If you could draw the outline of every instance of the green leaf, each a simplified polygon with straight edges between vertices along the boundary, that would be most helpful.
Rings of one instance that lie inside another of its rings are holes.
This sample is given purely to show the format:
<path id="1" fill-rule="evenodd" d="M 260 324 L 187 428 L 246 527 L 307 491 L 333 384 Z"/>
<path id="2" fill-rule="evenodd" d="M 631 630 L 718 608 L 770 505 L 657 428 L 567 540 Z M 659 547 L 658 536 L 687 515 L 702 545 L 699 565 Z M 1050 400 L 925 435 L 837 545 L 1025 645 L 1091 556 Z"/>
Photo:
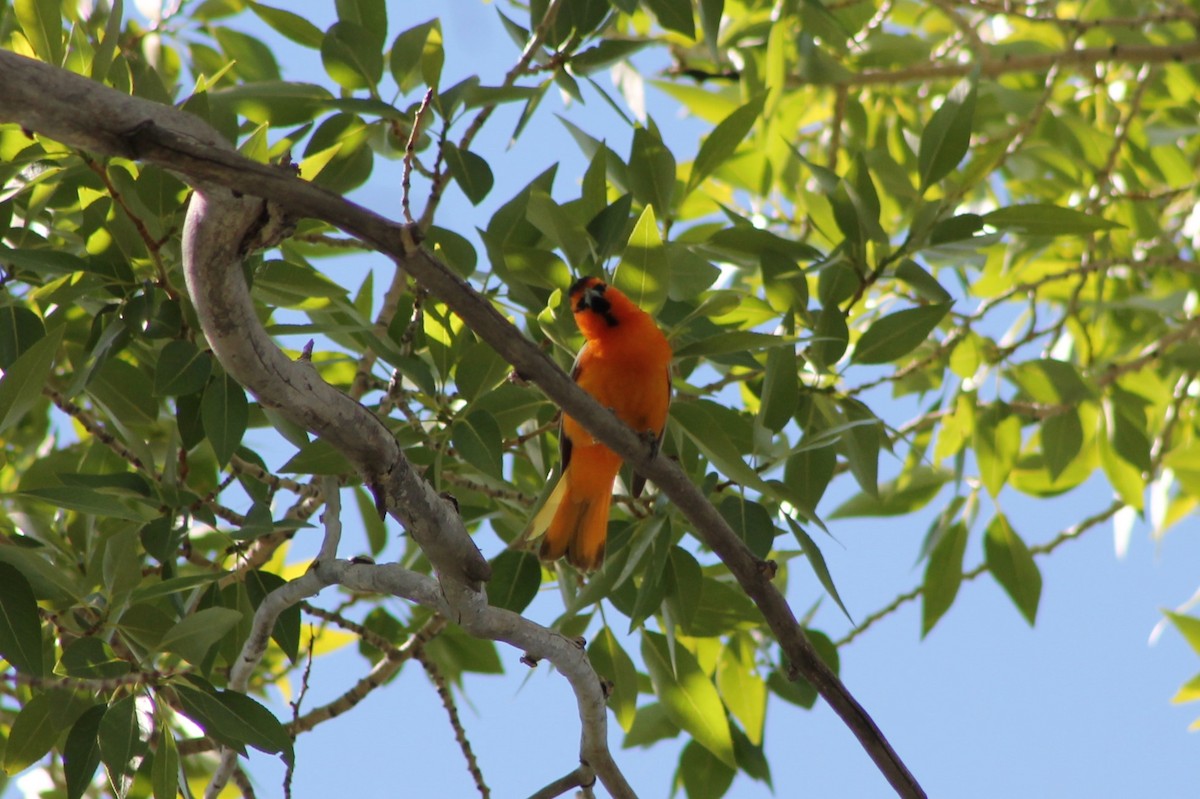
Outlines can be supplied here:
<path id="1" fill-rule="evenodd" d="M 132 664 L 117 657 L 111 646 L 106 642 L 94 636 L 76 639 L 66 646 L 61 657 L 61 667 L 68 676 L 86 679 L 109 679 L 123 676 L 132 669 Z"/>
<path id="2" fill-rule="evenodd" d="M 263 5 L 256 2 L 250 2 L 249 6 L 255 14 L 277 32 L 294 42 L 310 49 L 320 49 L 324 36 L 323 32 L 305 17 L 286 10 Z"/>
<path id="3" fill-rule="evenodd" d="M 914 261 L 906 258 L 896 269 L 896 277 L 910 286 L 923 298 L 937 304 L 950 304 L 953 296 L 927 271 Z"/>
<path id="4" fill-rule="evenodd" d="M 668 716 L 666 709 L 661 703 L 654 702 L 639 708 L 632 727 L 626 735 L 622 746 L 626 749 L 637 747 L 647 747 L 659 741 L 678 737 L 681 730 Z"/>
<path id="5" fill-rule="evenodd" d="M 282 611 L 277 618 L 272 630 L 271 638 L 280 648 L 283 653 L 294 663 L 298 657 L 301 638 L 302 615 L 299 604 L 293 604 Z M 256 569 L 247 573 L 244 582 L 250 602 L 257 609 L 269 594 L 287 584 L 286 580 L 274 573 Z"/>
<path id="6" fill-rule="evenodd" d="M 1122 500 L 1128 505 L 1140 511 L 1143 509 L 1146 483 L 1142 470 L 1121 456 L 1115 447 L 1111 437 L 1115 426 L 1107 419 L 1110 403 L 1105 403 L 1105 412 L 1097 414 L 1098 422 L 1098 434 L 1095 439 L 1101 466 L 1110 483 Z"/>
<path id="7" fill-rule="evenodd" d="M 502 478 L 502 432 L 492 413 L 477 409 L 455 423 L 452 429 L 451 440 L 459 456 L 468 463 L 491 477 Z"/>
<path id="8" fill-rule="evenodd" d="M 70 730 L 63 748 L 63 769 L 66 782 L 67 799 L 80 799 L 89 787 L 101 760 L 101 755 L 98 737 L 101 721 L 107 710 L 107 705 L 97 704 L 85 711 L 74 724 Z"/>
<path id="9" fill-rule="evenodd" d="M 62 690 L 51 690 L 35 694 L 18 712 L 8 731 L 8 737 L 3 759 L 3 770 L 8 774 L 15 774 L 41 759 L 54 745 L 64 730 L 69 729 L 83 712 L 93 704 L 91 700 L 85 700 Z"/>
<path id="10" fill-rule="evenodd" d="M 653 206 L 657 215 L 663 218 L 669 218 L 671 214 L 671 204 L 675 189 L 676 173 L 676 163 L 675 158 L 656 133 L 646 128 L 639 127 L 635 130 L 629 162 L 630 189 L 636 199 L 647 206 Z M 690 16 L 690 1 L 688 5 Z"/>
<path id="11" fill-rule="evenodd" d="M 385 40 L 388 24 L 386 0 L 335 0 L 335 6 L 339 20 L 358 24 L 368 32 L 369 38 L 366 43 L 372 44 L 376 49 L 381 49 Z"/>
<path id="12" fill-rule="evenodd" d="M 216 697 L 230 715 L 238 720 L 239 730 L 239 737 L 252 747 L 269 754 L 283 753 L 286 759 L 290 759 L 292 744 L 291 736 L 270 710 L 246 694 L 231 690 L 218 691 Z"/>
<path id="13" fill-rule="evenodd" d="M 709 357 L 737 353 L 744 353 L 786 346 L 794 343 L 787 338 L 777 335 L 748 330 L 733 330 L 718 333 L 700 338 L 678 348 L 675 352 L 675 358 Z"/>
<path id="14" fill-rule="evenodd" d="M 388 543 L 388 532 L 385 522 L 380 517 L 372 497 L 360 486 L 355 486 L 353 490 L 356 503 L 367 538 L 372 556 L 378 556 Z"/>
<path id="15" fill-rule="evenodd" d="M 192 664 L 197 665 L 203 661 L 211 647 L 219 641 L 242 620 L 242 613 L 234 609 L 221 607 L 210 607 L 190 614 L 182 619 L 166 632 L 159 643 L 161 650 L 177 653 Z"/>
<path id="16" fill-rule="evenodd" d="M 478 205 L 490 191 L 494 182 L 493 174 L 486 160 L 468 150 L 462 150 L 450 142 L 446 142 L 443 148 L 443 152 L 449 172 L 473 205 Z"/>
<path id="17" fill-rule="evenodd" d="M 613 277 L 613 285 L 624 293 L 636 304 L 648 313 L 655 315 L 666 300 L 670 281 L 670 263 L 659 232 L 653 206 L 646 206 L 634 227 Z"/>
<path id="18" fill-rule="evenodd" d="M 724 709 L 716 688 L 701 669 L 693 654 L 682 646 L 675 646 L 674 667 L 667 640 L 663 635 L 643 630 L 641 651 L 655 691 L 670 720 L 691 735 L 693 739 L 729 767 L 736 768 L 732 739 Z"/>
<path id="19" fill-rule="evenodd" d="M 213 738 L 243 753 L 247 744 L 268 754 L 281 753 L 290 756 L 292 742 L 285 729 L 269 710 L 248 696 L 232 691 L 215 691 L 208 687 L 203 689 L 177 682 L 174 687 L 185 713 Z"/>
<path id="20" fill-rule="evenodd" d="M 609 627 L 605 626 L 597 633 L 588 649 L 588 657 L 598 675 L 609 681 L 608 704 L 621 728 L 627 733 L 632 729 L 637 711 L 636 705 L 638 692 L 638 675 L 633 662 Z"/>
<path id="21" fill-rule="evenodd" d="M 493 642 L 474 638 L 455 626 L 450 626 L 426 645 L 426 651 L 450 681 L 458 683 L 464 671 L 485 674 L 500 674 L 505 671 Z"/>
<path id="22" fill-rule="evenodd" d="M 157 511 L 149 504 L 127 502 L 115 495 L 73 485 L 31 489 L 19 492 L 18 496 L 39 500 L 57 507 L 85 514 L 142 522 L 146 522 L 158 515 Z"/>
<path id="23" fill-rule="evenodd" d="M 698 632 L 694 625 L 695 616 L 698 611 L 703 588 L 703 575 L 700 565 L 691 553 L 679 546 L 672 546 L 664 574 L 666 580 L 664 596 L 667 606 L 672 618 L 686 634 L 694 634 Z"/>
<path id="24" fill-rule="evenodd" d="M 131 591 L 138 586 L 142 578 L 142 563 L 138 530 L 127 529 L 110 537 L 104 545 L 102 568 L 103 580 L 111 601 L 116 604 L 124 600 Z"/>
<path id="25" fill-rule="evenodd" d="M 728 494 L 721 499 L 717 509 L 733 530 L 743 541 L 756 557 L 766 558 L 773 546 L 776 531 L 769 512 L 763 505 L 738 495 Z"/>
<path id="26" fill-rule="evenodd" d="M 955 523 L 944 530 L 940 539 L 932 548 L 923 581 L 922 620 L 922 637 L 926 636 L 953 603 L 962 581 L 962 566 L 968 535 L 967 527 L 961 523 Z"/>
<path id="27" fill-rule="evenodd" d="M 154 799 L 174 799 L 178 796 L 180 759 L 177 745 L 174 736 L 174 731 L 164 722 L 159 727 L 157 744 L 151 769 L 151 782 Z"/>
<path id="28" fill-rule="evenodd" d="M 930 334 L 950 310 L 950 304 L 921 306 L 903 310 L 879 318 L 865 331 L 856 344 L 851 361 L 862 364 L 877 364 L 889 362 L 908 354 L 927 340 Z"/>
<path id="29" fill-rule="evenodd" d="M 36 601 L 31 585 L 22 572 L 8 563 L 0 562 L 0 655 L 18 671 L 30 677 L 44 677 L 42 640 L 40 620 Z"/>
<path id="30" fill-rule="evenodd" d="M 242 80 L 247 82 L 266 81 L 278 81 L 281 77 L 280 71 L 271 48 L 259 39 L 244 33 L 223 27 L 216 27 L 211 29 L 227 60 L 232 62 L 232 72 Z"/>
<path id="31" fill-rule="evenodd" d="M 569 263 L 578 270 L 584 264 L 584 260 L 590 253 L 587 235 L 582 225 L 565 209 L 554 201 L 546 192 L 539 190 L 532 190 L 529 195 L 526 211 L 526 218 L 558 248 L 565 254 Z"/>
<path id="32" fill-rule="evenodd" d="M 1043 420 L 1040 433 L 1041 447 L 1045 465 L 1052 479 L 1056 480 L 1080 453 L 1083 441 L 1083 431 L 1078 409 L 1069 407 L 1064 412 L 1053 415 Z"/>
<path id="33" fill-rule="evenodd" d="M 1062 361 L 1051 359 L 1038 359 L 1021 363 L 1006 370 L 1005 376 L 1021 388 L 1032 401 L 1047 404 L 1074 404 L 1095 396 L 1095 390 L 1083 377 L 1075 365 Z"/>
<path id="34" fill-rule="evenodd" d="M 984 222 L 994 228 L 1031 236 L 1086 236 L 1096 231 L 1123 228 L 1121 224 L 1082 212 L 1049 204 L 1037 203 L 1011 206 L 993 211 L 983 216 Z"/>
<path id="35" fill-rule="evenodd" d="M 809 355 L 820 369 L 827 372 L 843 356 L 848 347 L 849 333 L 845 316 L 836 305 L 825 305 L 818 315 L 809 350 Z"/>
<path id="36" fill-rule="evenodd" d="M 255 123 L 277 126 L 302 124 L 313 120 L 328 104 L 333 98 L 326 88 L 313 84 L 278 81 L 259 81 L 211 90 L 206 94 L 214 113 L 238 113 Z"/>
<path id="37" fill-rule="evenodd" d="M 981 479 L 990 494 L 994 497 L 999 495 L 1015 465 L 1021 444 L 1021 420 L 1001 402 L 991 406 L 983 413 L 977 416 L 973 437 L 973 441 Z"/>
<path id="38" fill-rule="evenodd" d="M 1165 610 L 1165 614 L 1175 627 L 1184 637 L 1196 654 L 1200 654 L 1200 618 Z"/>
<path id="39" fill-rule="evenodd" d="M 918 167 L 923 191 L 950 173 L 959 163 L 968 151 L 973 123 L 976 94 L 976 80 L 972 77 L 959 82 L 948 94 L 930 120 L 921 136 L 918 155 Z"/>
<path id="40" fill-rule="evenodd" d="M 789 457 L 785 465 L 784 482 L 790 499 L 807 513 L 814 514 L 834 474 L 837 459 L 835 446 L 806 446 Z"/>
<path id="41" fill-rule="evenodd" d="M 742 725 L 750 742 L 756 745 L 762 745 L 767 697 L 766 683 L 759 675 L 755 666 L 754 647 L 747 634 L 743 633 L 732 638 L 722 651 L 717 663 L 716 676 L 716 685 L 724 703 L 731 713 Z"/>
<path id="42" fill-rule="evenodd" d="M 17 424 L 41 397 L 43 388 L 47 385 L 59 344 L 62 339 L 65 327 L 59 326 L 25 350 L 0 377 L 0 433 Z"/>
<path id="43" fill-rule="evenodd" d="M 226 465 L 240 444 L 248 423 L 248 404 L 243 387 L 225 373 L 213 377 L 204 391 L 201 402 L 201 416 L 205 433 L 215 453 L 220 466 Z"/>
<path id="44" fill-rule="evenodd" d="M 720 25 L 724 10 L 724 0 L 700 0 L 698 7 L 702 30 L 711 55 L 715 60 L 720 58 L 719 46 L 719 39 Z"/>
<path id="45" fill-rule="evenodd" d="M 940 220 L 933 228 L 929 236 L 929 242 L 934 245 L 960 241 L 971 238 L 983 228 L 983 218 L 977 214 L 967 213 Z M 950 299 L 948 295 L 942 299 L 930 298 L 935 301 L 946 301 Z M 900 276 L 899 269 L 896 274 Z"/>
<path id="46" fill-rule="evenodd" d="M 985 561 L 991 573 L 1009 595 L 1031 626 L 1035 623 L 1042 585 L 1040 572 L 1029 550 L 1003 514 L 997 514 L 988 525 L 984 539 Z"/>
<path id="47" fill-rule="evenodd" d="M 492 576 L 488 583 L 488 600 L 490 605 L 520 613 L 526 608 L 536 595 L 540 586 L 542 569 L 538 558 L 533 553 L 512 549 L 505 549 L 491 561 L 492 569 Z"/>
<path id="48" fill-rule="evenodd" d="M 762 392 L 762 398 L 759 414 L 759 420 L 763 427 L 775 433 L 780 432 L 794 414 L 799 390 L 799 363 L 794 350 L 779 347 L 768 350 Z"/>
<path id="49" fill-rule="evenodd" d="M 686 190 L 688 194 L 731 157 L 745 140 L 751 129 L 762 113 L 766 95 L 761 94 L 734 111 L 717 125 L 702 143 L 693 163 Z"/>
<path id="50" fill-rule="evenodd" d="M 784 516 L 793 532 L 812 569 L 827 592 L 836 602 L 853 626 L 855 623 L 842 601 L 833 582 L 826 563 L 821 552 L 813 540 L 800 525 L 789 516 Z"/>
<path id="51" fill-rule="evenodd" d="M 706 577 L 703 581 L 699 604 L 692 616 L 690 634 L 696 637 L 717 637 L 741 630 L 756 629 L 762 627 L 762 615 L 744 592 L 727 582 Z"/>
<path id="52" fill-rule="evenodd" d="M 142 740 L 137 715 L 137 695 L 127 695 L 110 705 L 99 722 L 98 739 L 101 758 L 104 763 L 110 782 L 119 797 L 125 797 L 129 786 L 126 778 L 132 775 L 137 766 L 133 759 L 140 757 L 148 748 L 147 742 Z"/>
<path id="53" fill-rule="evenodd" d="M 8 371 L 20 355 L 45 336 L 45 327 L 41 317 L 29 309 L 22 306 L 2 306 L 0 310 L 0 370 Z"/>
<path id="54" fill-rule="evenodd" d="M 13 546 L 0 546 L 0 562 L 16 568 L 28 580 L 36 598 L 48 600 L 57 603 L 75 602 L 90 589 L 83 589 L 72 571 L 64 570 L 53 564 L 36 549 L 29 549 Z"/>
<path id="55" fill-rule="evenodd" d="M 878 516 L 899 516 L 914 512 L 925 506 L 937 496 L 941 489 L 954 475 L 948 470 L 920 466 L 905 472 L 898 477 L 879 486 L 877 495 L 861 493 L 845 501 L 829 514 L 829 519 Z"/>
<path id="56" fill-rule="evenodd" d="M 13 7 L 18 22 L 38 57 L 54 66 L 61 66 L 63 61 L 63 33 L 61 0 L 14 0 Z"/>
<path id="57" fill-rule="evenodd" d="M 429 43 L 430 31 L 440 31 L 440 21 L 430 20 L 401 32 L 393 41 L 389 61 L 389 68 L 396 83 L 404 90 L 412 88 L 410 77 L 422 63 L 422 59 L 428 47 L 441 48 L 441 38 L 439 33 L 434 43 Z"/>
<path id="58" fill-rule="evenodd" d="M 739 446 L 729 434 L 737 435 L 737 431 L 730 429 L 726 422 L 730 421 L 728 410 L 706 400 L 690 402 L 677 402 L 672 404 L 670 415 L 682 428 L 711 463 L 731 479 L 745 486 L 772 493 L 771 489 L 756 471 L 745 463 Z"/>
<path id="59" fill-rule="evenodd" d="M 798 675 L 791 679 L 781 669 L 776 668 L 767 676 L 767 685 L 772 692 L 784 700 L 811 710 L 819 696 L 816 690 L 806 679 Z M 839 671 L 840 665 L 838 651 L 829 637 L 820 631 L 806 628 L 803 631 L 808 638 L 817 654 L 836 675 Z"/>
<path id="60" fill-rule="evenodd" d="M 645 0 L 645 5 L 651 10 L 661 26 L 665 29 L 677 32 L 694 41 L 696 37 L 691 0 Z"/>
<path id="61" fill-rule="evenodd" d="M 840 446 L 847 459 L 851 472 L 862 489 L 869 494 L 878 496 L 878 467 L 879 455 L 883 440 L 882 424 L 865 405 L 853 400 L 843 400 L 842 406 L 849 423 L 845 427 L 840 436 Z"/>
<path id="62" fill-rule="evenodd" d="M 211 357 L 208 353 L 200 351 L 192 342 L 185 339 L 169 341 L 159 357 L 155 370 L 154 395 L 159 396 L 178 396 L 199 392 L 205 387 L 212 368 Z"/>
<path id="63" fill-rule="evenodd" d="M 730 787 L 736 774 L 736 769 L 717 758 L 708 750 L 693 740 L 685 746 L 680 756 L 679 764 L 675 780 L 682 783 L 688 799 L 719 799 L 725 795 Z"/>
<path id="64" fill-rule="evenodd" d="M 455 382 L 460 392 L 469 402 L 494 388 L 510 373 L 512 367 L 498 355 L 492 347 L 481 341 L 476 341 L 465 348 L 455 368 Z"/>
<path id="65" fill-rule="evenodd" d="M 1150 436 L 1147 426 L 1145 407 L 1148 403 L 1142 397 L 1114 385 L 1108 398 L 1103 402 L 1103 406 L 1113 449 L 1116 454 L 1143 473 L 1147 473 L 1152 469 Z"/>
<path id="66" fill-rule="evenodd" d="M 379 49 L 371 47 L 368 32 L 356 22 L 340 21 L 332 25 L 324 35 L 320 47 L 322 62 L 326 71 L 339 86 L 350 91 L 374 87 L 381 81 L 383 69 L 383 58 Z"/>

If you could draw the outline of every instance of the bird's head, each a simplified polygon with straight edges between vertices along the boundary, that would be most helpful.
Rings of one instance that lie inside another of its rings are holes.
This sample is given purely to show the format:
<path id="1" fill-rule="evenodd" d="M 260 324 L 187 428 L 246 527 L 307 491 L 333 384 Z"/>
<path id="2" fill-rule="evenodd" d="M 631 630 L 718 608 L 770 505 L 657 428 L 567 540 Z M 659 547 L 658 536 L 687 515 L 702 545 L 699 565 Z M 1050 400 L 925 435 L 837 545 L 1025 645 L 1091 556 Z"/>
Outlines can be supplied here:
<path id="1" fill-rule="evenodd" d="M 611 288 L 602 280 L 593 276 L 586 276 L 575 281 L 569 289 L 569 296 L 572 310 L 581 329 L 586 329 L 592 319 L 601 319 L 610 327 L 616 327 L 619 323 L 619 319 L 614 313 L 613 302 L 621 292 Z"/>

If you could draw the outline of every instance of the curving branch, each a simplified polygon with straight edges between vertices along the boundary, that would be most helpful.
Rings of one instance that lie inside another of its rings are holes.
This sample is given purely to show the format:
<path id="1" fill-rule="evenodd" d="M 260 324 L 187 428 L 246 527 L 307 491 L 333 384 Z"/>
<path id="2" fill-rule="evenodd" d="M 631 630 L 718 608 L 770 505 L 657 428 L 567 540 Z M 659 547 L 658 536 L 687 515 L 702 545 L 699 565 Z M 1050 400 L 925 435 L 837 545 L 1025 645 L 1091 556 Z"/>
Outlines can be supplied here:
<path id="1" fill-rule="evenodd" d="M 470 328 L 552 400 L 660 488 L 687 517 L 700 539 L 721 558 L 763 615 L 790 664 L 791 675 L 805 677 L 849 727 L 883 775 L 902 797 L 922 797 L 926 794 L 868 714 L 815 652 L 782 594 L 772 583 L 773 565 L 756 558 L 679 466 L 651 452 L 639 436 L 574 384 L 554 362 L 463 280 L 419 247 L 411 227 L 398 224 L 286 172 L 247 160 L 216 139 L 200 120 L 170 108 L 121 94 L 80 76 L 0 50 L 0 121 L 12 121 L 74 147 L 143 160 L 178 173 L 197 186 L 185 231 L 189 288 L 214 350 L 225 368 L 266 405 L 328 439 L 386 499 L 388 510 L 407 526 L 441 576 L 422 588 L 437 593 L 441 609 L 473 635 L 505 641 L 551 661 L 566 674 L 576 692 L 583 724 L 582 758 L 613 793 L 630 794 L 600 732 L 606 728 L 605 707 L 596 676 L 578 646 L 515 614 L 489 607 L 476 586 L 487 577 L 487 566 L 451 506 L 413 471 L 386 427 L 365 407 L 324 383 L 308 365 L 287 360 L 258 324 L 243 281 L 224 278 L 237 273 L 247 235 L 285 223 L 274 206 L 296 216 L 320 218 L 369 243 L 390 257 L 462 318 Z M 193 257 L 200 247 L 213 253 L 211 272 Z M 392 575 L 384 565 L 368 573 Z"/>

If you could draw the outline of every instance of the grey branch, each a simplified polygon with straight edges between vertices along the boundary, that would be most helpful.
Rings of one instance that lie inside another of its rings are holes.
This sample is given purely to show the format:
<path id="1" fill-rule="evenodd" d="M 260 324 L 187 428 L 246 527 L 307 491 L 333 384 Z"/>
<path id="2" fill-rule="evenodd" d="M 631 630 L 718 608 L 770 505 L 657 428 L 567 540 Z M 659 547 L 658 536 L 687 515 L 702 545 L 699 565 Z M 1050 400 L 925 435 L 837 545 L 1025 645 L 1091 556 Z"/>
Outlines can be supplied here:
<path id="1" fill-rule="evenodd" d="M 226 145 L 215 145 L 200 121 L 151 103 L 132 99 L 82 77 L 0 50 L 0 121 L 13 121 L 63 143 L 109 155 L 132 157 L 172 170 L 198 186 L 222 186 L 248 204 L 227 218 L 244 233 L 252 224 L 253 196 L 265 197 L 292 215 L 318 218 L 339 227 L 396 259 L 416 280 L 458 314 L 470 328 L 552 400 L 660 488 L 689 519 L 696 533 L 724 562 L 763 614 L 796 674 L 803 675 L 842 718 L 899 796 L 924 797 L 923 790 L 864 709 L 817 655 L 783 596 L 771 582 L 772 568 L 753 555 L 708 500 L 675 463 L 651 454 L 639 436 L 575 385 L 563 371 L 463 280 L 414 244 L 412 230 L 283 171 L 249 161 Z M 474 634 L 484 634 L 471 627 L 488 608 L 482 596 L 467 589 L 485 576 L 468 564 L 483 563 L 456 515 L 411 470 L 386 428 L 366 409 L 283 357 L 256 322 L 250 327 L 255 340 L 211 342 L 228 371 L 268 405 L 329 439 L 364 475 L 385 481 L 389 510 L 403 521 L 441 574 L 443 587 L 449 588 L 447 614 Z M 248 312 L 224 306 L 228 285 L 243 282 L 216 280 L 191 288 L 201 316 Z M 588 687 L 571 680 L 579 701 L 585 737 L 604 727 L 604 706 L 597 683 Z M 617 771 L 604 744 L 596 755 L 583 754 L 607 788 Z M 252 375 L 227 351 L 234 346 L 264 359 Z M 89 114 L 106 103 L 119 101 L 124 113 Z M 513 629 L 531 623 L 511 613 Z M 230 336 L 227 329 L 208 333 L 220 340 Z M 581 690 L 596 695 L 596 705 L 587 703 Z M 488 636 L 522 646 L 504 634 Z M 221 194 L 210 190 L 205 205 Z M 224 255 L 236 257 L 236 246 Z"/>

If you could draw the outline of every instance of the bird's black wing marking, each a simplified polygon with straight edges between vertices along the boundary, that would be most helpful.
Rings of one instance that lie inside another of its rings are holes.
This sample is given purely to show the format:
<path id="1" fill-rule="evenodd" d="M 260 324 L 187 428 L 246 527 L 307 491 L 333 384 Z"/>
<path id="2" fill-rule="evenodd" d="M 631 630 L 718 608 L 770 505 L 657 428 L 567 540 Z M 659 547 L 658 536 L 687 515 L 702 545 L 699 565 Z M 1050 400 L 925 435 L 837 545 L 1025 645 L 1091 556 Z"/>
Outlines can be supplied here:
<path id="1" fill-rule="evenodd" d="M 573 443 L 566 434 L 560 418 L 559 442 L 560 448 L 560 474 L 566 470 L 570 461 Z M 581 370 L 580 365 L 581 359 L 587 348 L 586 342 L 579 352 L 574 362 L 570 372 L 570 376 L 573 381 L 578 383 L 578 378 Z"/>

